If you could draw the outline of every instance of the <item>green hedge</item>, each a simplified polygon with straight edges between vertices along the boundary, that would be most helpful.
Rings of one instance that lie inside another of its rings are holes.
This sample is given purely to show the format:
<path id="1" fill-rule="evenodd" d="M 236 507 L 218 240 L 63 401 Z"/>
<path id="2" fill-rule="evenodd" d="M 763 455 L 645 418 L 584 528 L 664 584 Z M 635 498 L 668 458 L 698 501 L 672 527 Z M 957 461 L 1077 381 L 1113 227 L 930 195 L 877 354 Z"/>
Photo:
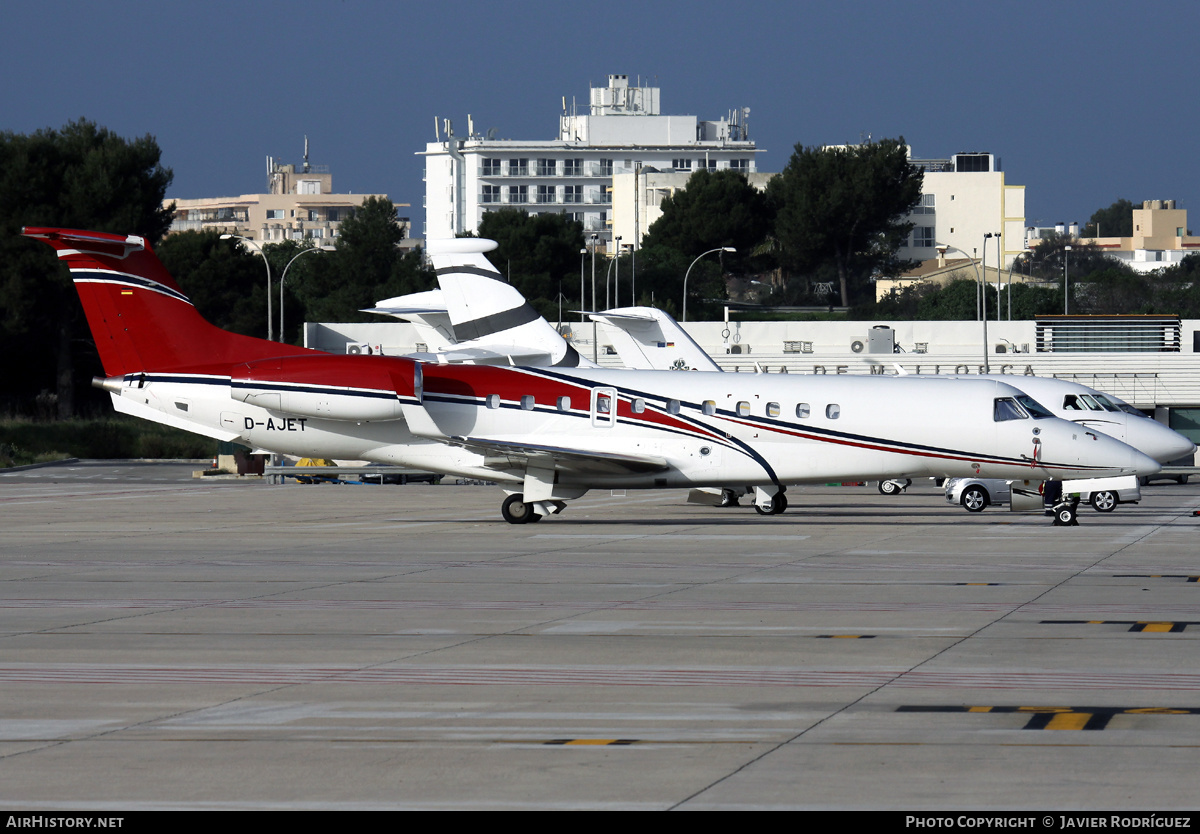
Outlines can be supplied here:
<path id="1" fill-rule="evenodd" d="M 94 459 L 161 458 L 212 458 L 216 452 L 217 441 L 162 425 L 119 415 L 101 419 L 42 422 L 14 419 L 0 420 L 0 468 L 71 457 Z"/>

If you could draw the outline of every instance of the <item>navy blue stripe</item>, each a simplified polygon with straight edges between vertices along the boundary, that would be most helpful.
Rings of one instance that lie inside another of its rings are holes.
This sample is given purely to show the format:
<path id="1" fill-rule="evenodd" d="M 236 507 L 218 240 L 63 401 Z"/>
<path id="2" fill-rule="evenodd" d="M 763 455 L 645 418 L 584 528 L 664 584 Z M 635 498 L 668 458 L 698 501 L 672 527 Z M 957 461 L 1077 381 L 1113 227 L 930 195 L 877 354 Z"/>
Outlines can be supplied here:
<path id="1" fill-rule="evenodd" d="M 149 290 L 191 304 L 190 299 L 181 292 L 154 281 L 139 276 L 122 273 L 103 272 L 98 270 L 84 269 L 72 269 L 73 280 L 91 283 L 106 283 Z M 90 278 L 81 276 L 96 276 Z"/>
<path id="2" fill-rule="evenodd" d="M 493 269 L 487 269 L 478 267 L 462 265 L 458 266 L 445 267 L 435 270 L 436 276 L 448 275 L 458 273 L 471 274 L 505 283 L 499 272 Z"/>
<path id="3" fill-rule="evenodd" d="M 456 338 L 460 341 L 476 340 L 493 334 L 509 330 L 539 319 L 541 315 L 527 302 L 519 306 L 505 311 L 463 322 L 452 322 Z"/>

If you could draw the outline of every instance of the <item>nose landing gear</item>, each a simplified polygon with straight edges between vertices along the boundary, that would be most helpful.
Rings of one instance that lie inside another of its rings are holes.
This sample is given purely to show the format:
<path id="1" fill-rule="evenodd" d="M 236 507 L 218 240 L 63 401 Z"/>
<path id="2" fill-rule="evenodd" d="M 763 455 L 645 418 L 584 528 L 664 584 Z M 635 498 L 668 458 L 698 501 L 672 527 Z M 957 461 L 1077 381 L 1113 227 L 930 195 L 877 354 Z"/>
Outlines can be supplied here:
<path id="1" fill-rule="evenodd" d="M 1078 495 L 1068 498 L 1064 498 L 1055 503 L 1053 510 L 1054 519 L 1053 526 L 1078 526 L 1078 522 L 1077 518 L 1079 501 Z"/>

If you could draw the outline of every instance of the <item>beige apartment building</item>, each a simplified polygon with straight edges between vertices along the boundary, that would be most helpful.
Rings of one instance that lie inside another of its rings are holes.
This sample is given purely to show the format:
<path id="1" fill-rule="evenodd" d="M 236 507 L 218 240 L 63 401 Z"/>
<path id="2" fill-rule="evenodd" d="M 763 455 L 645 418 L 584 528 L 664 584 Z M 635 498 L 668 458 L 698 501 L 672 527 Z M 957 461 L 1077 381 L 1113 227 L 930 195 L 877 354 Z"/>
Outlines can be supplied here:
<path id="1" fill-rule="evenodd" d="M 1177 263 L 1190 254 L 1200 251 L 1200 236 L 1192 236 L 1188 227 L 1186 209 L 1177 208 L 1174 200 L 1143 201 L 1141 209 L 1133 209 L 1133 235 L 1129 237 L 1101 237 L 1080 239 L 1082 243 L 1094 243 L 1103 252 L 1120 260 L 1138 272 L 1148 272 Z"/>
<path id="2" fill-rule="evenodd" d="M 236 234 L 263 243 L 311 239 L 320 247 L 330 248 L 335 244 L 341 223 L 369 197 L 386 198 L 387 194 L 338 194 L 333 192 L 332 176 L 326 165 L 283 164 L 267 156 L 268 193 L 225 197 L 165 200 L 164 205 L 175 204 L 175 218 L 168 233 L 193 230 Z M 399 217 L 406 238 L 411 237 L 409 217 Z M 407 208 L 409 204 L 396 204 L 398 208 Z"/>

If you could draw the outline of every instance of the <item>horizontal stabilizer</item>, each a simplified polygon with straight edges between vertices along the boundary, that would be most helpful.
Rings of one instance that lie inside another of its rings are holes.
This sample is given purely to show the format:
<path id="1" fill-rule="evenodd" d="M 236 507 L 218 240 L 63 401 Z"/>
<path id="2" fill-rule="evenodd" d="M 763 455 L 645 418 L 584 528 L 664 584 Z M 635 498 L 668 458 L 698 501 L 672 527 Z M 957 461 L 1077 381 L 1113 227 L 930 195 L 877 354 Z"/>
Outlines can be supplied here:
<path id="1" fill-rule="evenodd" d="M 440 364 L 528 365 L 542 366 L 550 363 L 551 355 L 544 351 L 504 345 L 480 345 L 468 342 L 454 345 L 435 355 Z"/>
<path id="2" fill-rule="evenodd" d="M 375 307 L 362 311 L 402 317 L 407 313 L 419 314 L 438 313 L 448 314 L 448 309 L 440 288 L 427 291 L 398 296 L 378 301 Z"/>
<path id="3" fill-rule="evenodd" d="M 449 313 L 441 290 L 435 289 L 428 291 L 404 295 L 378 301 L 375 307 L 361 311 L 390 316 L 411 322 L 417 331 L 418 339 L 425 344 L 428 351 L 438 352 L 447 350 L 456 341 Z"/>

